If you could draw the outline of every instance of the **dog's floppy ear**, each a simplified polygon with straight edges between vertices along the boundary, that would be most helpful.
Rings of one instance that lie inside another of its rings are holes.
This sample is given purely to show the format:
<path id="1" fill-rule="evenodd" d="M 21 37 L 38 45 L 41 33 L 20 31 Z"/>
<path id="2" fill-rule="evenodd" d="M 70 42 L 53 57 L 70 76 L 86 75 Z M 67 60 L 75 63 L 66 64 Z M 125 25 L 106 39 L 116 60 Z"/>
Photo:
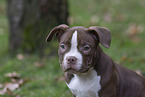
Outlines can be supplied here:
<path id="1" fill-rule="evenodd" d="M 59 42 L 60 40 L 60 38 L 62 34 L 67 30 L 65 29 L 69 29 L 70 27 L 64 24 L 62 24 L 52 29 L 46 39 L 47 42 L 50 42 L 51 41 L 53 36 L 54 36 L 55 33 L 58 40 Z"/>
<path id="2" fill-rule="evenodd" d="M 109 48 L 110 47 L 111 39 L 111 34 L 110 30 L 104 27 L 92 26 L 90 28 L 89 26 L 89 31 L 92 33 L 94 33 L 92 34 L 99 38 L 99 41 L 104 47 Z"/>

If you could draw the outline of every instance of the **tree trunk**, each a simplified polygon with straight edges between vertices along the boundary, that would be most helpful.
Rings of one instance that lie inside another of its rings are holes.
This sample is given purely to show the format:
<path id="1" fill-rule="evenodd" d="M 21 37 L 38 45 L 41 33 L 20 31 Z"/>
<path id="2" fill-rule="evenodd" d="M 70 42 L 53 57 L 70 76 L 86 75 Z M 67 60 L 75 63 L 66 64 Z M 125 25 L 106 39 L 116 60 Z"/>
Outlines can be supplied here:
<path id="1" fill-rule="evenodd" d="M 67 0 L 7 0 L 8 6 L 8 16 L 10 27 L 10 32 L 9 43 L 10 51 L 13 52 L 22 51 L 26 51 L 30 53 L 37 52 L 43 52 L 46 42 L 45 44 L 45 39 L 49 31 L 54 27 L 62 23 L 67 24 L 68 11 L 67 4 Z"/>

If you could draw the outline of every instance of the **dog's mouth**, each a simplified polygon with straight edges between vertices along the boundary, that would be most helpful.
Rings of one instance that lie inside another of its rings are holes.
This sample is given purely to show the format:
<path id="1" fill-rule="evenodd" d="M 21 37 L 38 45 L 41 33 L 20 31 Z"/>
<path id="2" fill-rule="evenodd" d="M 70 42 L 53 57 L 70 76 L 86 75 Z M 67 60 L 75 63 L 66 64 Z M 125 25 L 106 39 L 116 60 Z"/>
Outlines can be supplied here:
<path id="1" fill-rule="evenodd" d="M 73 68 L 72 68 L 68 68 L 64 70 L 64 72 L 68 72 L 74 74 L 79 72 L 75 69 Z"/>
<path id="2" fill-rule="evenodd" d="M 74 68 L 68 68 L 63 71 L 66 72 L 73 74 L 84 73 L 86 73 L 89 69 L 90 68 L 86 68 L 78 70 L 77 70 Z"/>

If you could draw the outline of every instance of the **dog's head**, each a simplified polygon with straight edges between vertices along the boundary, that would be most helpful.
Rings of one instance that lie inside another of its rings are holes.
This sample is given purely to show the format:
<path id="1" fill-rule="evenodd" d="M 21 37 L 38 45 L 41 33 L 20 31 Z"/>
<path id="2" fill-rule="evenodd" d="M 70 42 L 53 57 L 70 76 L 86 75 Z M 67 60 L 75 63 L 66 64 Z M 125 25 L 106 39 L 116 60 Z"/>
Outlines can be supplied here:
<path id="1" fill-rule="evenodd" d="M 110 29 L 109 31 L 107 28 L 95 26 L 89 27 L 90 28 L 80 27 L 81 26 L 71 28 L 68 26 L 64 24 L 62 24 L 52 29 L 47 38 L 46 41 L 48 42 L 52 41 L 51 40 L 55 33 L 59 43 L 59 51 L 58 49 L 60 65 L 62 67 L 63 71 L 71 73 L 83 73 L 87 72 L 90 68 L 94 67 L 95 63 L 97 60 L 97 48 L 100 42 L 104 47 L 108 48 L 110 47 L 111 37 Z"/>

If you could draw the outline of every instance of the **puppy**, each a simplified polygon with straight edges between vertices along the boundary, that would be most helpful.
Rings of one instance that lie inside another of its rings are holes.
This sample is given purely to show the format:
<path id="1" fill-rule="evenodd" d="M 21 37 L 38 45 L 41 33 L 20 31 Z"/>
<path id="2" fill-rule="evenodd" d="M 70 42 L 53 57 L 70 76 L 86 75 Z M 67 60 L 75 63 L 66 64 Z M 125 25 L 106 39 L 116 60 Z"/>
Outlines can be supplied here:
<path id="1" fill-rule="evenodd" d="M 75 97 L 145 97 L 145 78 L 130 70 L 120 66 L 114 63 L 110 57 L 106 54 L 103 51 L 99 45 L 100 44 L 105 47 L 110 48 L 111 36 L 110 30 L 104 27 L 93 26 L 88 28 L 82 27 L 81 26 L 75 27 L 70 28 L 70 27 L 64 24 L 62 24 L 52 29 L 48 36 L 46 40 L 48 42 L 50 42 L 55 33 L 59 43 L 59 48 L 58 50 L 60 66 L 65 73 L 65 77 L 66 83 L 69 88 Z"/>

